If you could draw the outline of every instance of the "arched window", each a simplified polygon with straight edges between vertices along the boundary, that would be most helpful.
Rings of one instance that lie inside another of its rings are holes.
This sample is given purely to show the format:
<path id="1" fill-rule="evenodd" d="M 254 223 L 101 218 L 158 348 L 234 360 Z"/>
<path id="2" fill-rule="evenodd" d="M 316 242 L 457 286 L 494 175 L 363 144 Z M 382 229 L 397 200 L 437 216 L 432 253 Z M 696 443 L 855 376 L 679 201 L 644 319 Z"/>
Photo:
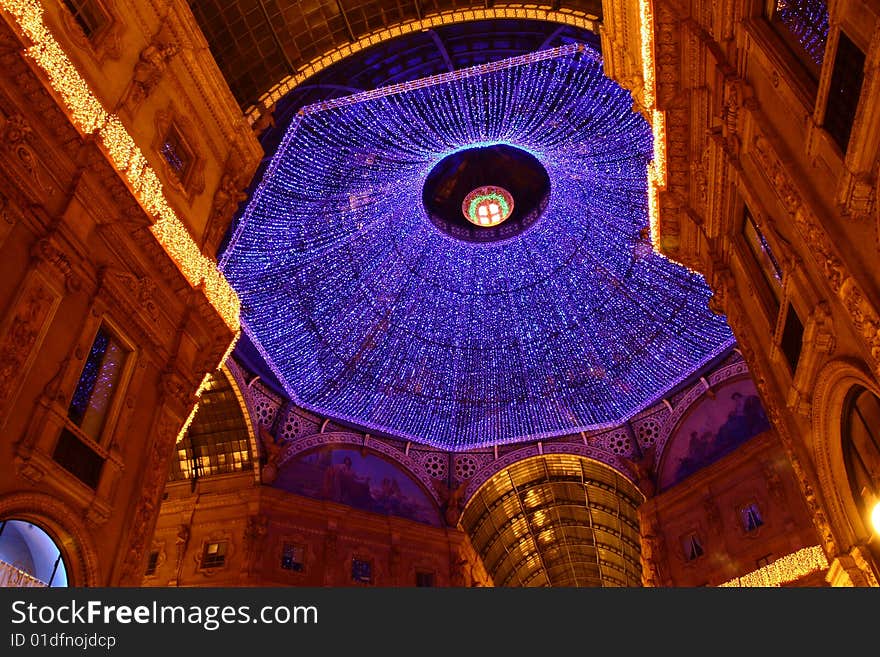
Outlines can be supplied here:
<path id="1" fill-rule="evenodd" d="M 870 515 L 874 506 L 880 499 L 880 398 L 865 388 L 858 386 L 850 390 L 844 409 L 842 432 L 842 445 L 845 464 L 852 494 L 867 527 L 871 527 Z"/>
<path id="2" fill-rule="evenodd" d="M 0 587 L 67 587 L 67 574 L 61 552 L 51 537 L 37 525 L 23 520 L 10 519 L 0 521 Z"/>
<path id="3" fill-rule="evenodd" d="M 213 374 L 200 398 L 198 411 L 186 434 L 177 445 L 178 458 L 172 461 L 170 480 L 196 479 L 214 475 L 248 471 L 253 470 L 250 441 L 246 421 L 230 381 L 221 370 Z"/>

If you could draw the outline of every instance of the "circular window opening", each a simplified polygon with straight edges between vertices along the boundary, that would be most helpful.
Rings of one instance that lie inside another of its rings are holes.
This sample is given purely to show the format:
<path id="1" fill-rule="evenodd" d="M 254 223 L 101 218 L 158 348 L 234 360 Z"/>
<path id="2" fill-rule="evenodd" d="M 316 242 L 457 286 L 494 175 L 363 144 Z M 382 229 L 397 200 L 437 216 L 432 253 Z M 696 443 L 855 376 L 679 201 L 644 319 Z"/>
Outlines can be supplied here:
<path id="1" fill-rule="evenodd" d="M 462 211 L 466 219 L 475 225 L 482 227 L 493 227 L 503 222 L 509 218 L 514 208 L 514 201 L 512 195 L 505 189 L 495 186 L 482 186 L 468 193 L 462 204 Z"/>
<path id="2" fill-rule="evenodd" d="M 68 586 L 66 569 L 60 550 L 50 536 L 38 526 L 26 521 L 10 519 L 0 522 L 0 587 L 64 587 Z"/>
<path id="3" fill-rule="evenodd" d="M 543 166 L 530 152 L 505 144 L 498 144 L 464 149 L 448 155 L 436 164 L 429 173 L 424 184 L 422 198 L 426 213 L 436 228 L 449 235 L 465 241 L 490 242 L 509 238 L 522 233 L 537 222 L 549 203 L 550 191 L 549 175 Z"/>

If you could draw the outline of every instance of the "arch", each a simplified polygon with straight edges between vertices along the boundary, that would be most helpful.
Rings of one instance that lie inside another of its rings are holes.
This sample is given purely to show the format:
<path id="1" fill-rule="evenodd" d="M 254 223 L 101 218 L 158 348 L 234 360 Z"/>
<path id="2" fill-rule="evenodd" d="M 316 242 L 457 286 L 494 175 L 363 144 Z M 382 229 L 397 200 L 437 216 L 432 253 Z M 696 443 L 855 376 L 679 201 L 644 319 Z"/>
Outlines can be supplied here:
<path id="1" fill-rule="evenodd" d="M 24 586 L 67 587 L 66 567 L 60 550 L 53 540 L 39 525 L 13 517 L 0 520 L 0 578 L 0 586 Z"/>
<path id="2" fill-rule="evenodd" d="M 506 465 L 478 487 L 464 507 L 460 522 L 497 586 L 637 586 L 641 585 L 641 547 L 638 508 L 646 498 L 629 478 L 605 462 L 579 454 L 540 450 Z"/>
<path id="3" fill-rule="evenodd" d="M 516 19 L 537 20 L 558 23 L 597 32 L 599 28 L 599 20 L 586 13 L 566 8 L 548 9 L 518 5 L 450 10 L 426 15 L 418 19 L 407 20 L 370 33 L 350 43 L 334 47 L 299 68 L 296 73 L 284 77 L 260 97 L 260 106 L 250 106 L 245 112 L 248 121 L 253 125 L 264 112 L 285 95 L 307 79 L 340 60 L 367 48 L 393 38 L 419 31 L 456 23 L 492 19 Z"/>
<path id="4" fill-rule="evenodd" d="M 495 475 L 520 461 L 546 454 L 555 454 L 577 456 L 583 457 L 600 463 L 615 471 L 631 483 L 636 480 L 635 475 L 628 464 L 620 457 L 610 452 L 588 445 L 580 445 L 572 443 L 551 443 L 547 444 L 533 444 L 503 455 L 487 464 L 473 475 L 466 486 L 463 501 L 465 507 L 469 504 L 471 499 L 481 487 Z"/>
<path id="5" fill-rule="evenodd" d="M 823 367 L 817 378 L 811 405 L 812 410 L 813 456 L 821 492 L 833 531 L 841 546 L 851 547 L 868 539 L 872 530 L 862 521 L 856 502 L 850 494 L 849 480 L 845 463 L 842 444 L 842 421 L 844 408 L 849 392 L 857 385 L 880 397 L 880 386 L 863 362 L 852 359 L 839 359 L 830 362 Z M 848 482 L 844 487 L 841 482 Z"/>
<path id="6" fill-rule="evenodd" d="M 251 450 L 251 457 L 254 464 L 254 473 L 255 481 L 259 484 L 261 469 L 258 465 L 260 461 L 260 453 L 253 421 L 251 404 L 248 403 L 248 398 L 244 395 L 243 390 L 248 389 L 248 385 L 241 379 L 242 372 L 238 366 L 230 367 L 230 364 L 234 363 L 233 359 L 228 359 L 219 370 L 226 375 L 243 415 Z"/>
<path id="7" fill-rule="evenodd" d="M 688 390 L 684 396 L 674 408 L 670 407 L 671 412 L 666 416 L 660 428 L 656 443 L 656 455 L 658 470 L 662 468 L 667 444 L 669 439 L 689 412 L 705 395 L 707 388 L 703 381 L 699 381 Z M 735 377 L 750 376 L 747 365 L 743 359 L 736 361 L 709 374 L 707 381 L 709 387 L 715 387 Z"/>
<path id="8" fill-rule="evenodd" d="M 258 469 L 259 454 L 256 448 L 256 439 L 251 420 L 250 412 L 236 380 L 226 365 L 210 374 L 202 388 L 199 401 L 193 412 L 192 418 L 185 430 L 181 432 L 177 447 L 177 459 L 172 462 L 170 480 L 188 479 L 192 477 L 192 463 L 197 452 L 199 461 L 208 468 L 202 476 L 245 471 L 249 468 Z M 246 445 L 241 437 L 246 437 Z M 257 473 L 254 478 L 259 481 Z"/>
<path id="9" fill-rule="evenodd" d="M 0 519 L 12 519 L 28 521 L 38 526 L 46 532 L 60 550 L 67 571 L 68 587 L 93 587 L 102 585 L 98 556 L 89 531 L 79 518 L 80 514 L 66 504 L 51 496 L 43 493 L 29 492 L 11 494 L 0 497 Z"/>

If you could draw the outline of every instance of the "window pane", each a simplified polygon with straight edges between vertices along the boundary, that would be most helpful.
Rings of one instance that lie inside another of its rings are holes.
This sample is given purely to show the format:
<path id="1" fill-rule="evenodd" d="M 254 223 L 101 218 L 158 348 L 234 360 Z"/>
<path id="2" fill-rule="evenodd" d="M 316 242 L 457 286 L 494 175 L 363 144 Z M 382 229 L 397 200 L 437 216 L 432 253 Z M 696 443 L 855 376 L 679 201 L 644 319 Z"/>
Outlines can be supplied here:
<path id="1" fill-rule="evenodd" d="M 283 547 L 281 565 L 283 569 L 302 572 L 304 563 L 304 548 L 300 545 L 285 543 Z"/>
<path id="2" fill-rule="evenodd" d="M 185 436 L 177 445 L 177 458 L 173 460 L 170 475 L 171 480 L 206 477 L 214 475 L 253 470 L 251 447 L 245 420 L 233 388 L 224 374 L 217 372 L 210 378 L 200 399 L 197 413 Z"/>
<path id="3" fill-rule="evenodd" d="M 64 0 L 64 3 L 82 29 L 86 36 L 90 37 L 96 33 L 108 22 L 108 18 L 103 9 L 97 0 Z"/>
<path id="4" fill-rule="evenodd" d="M 770 291 L 773 297 L 773 316 L 777 315 L 782 294 L 782 282 L 783 276 L 782 269 L 763 234 L 758 227 L 747 208 L 746 210 L 743 234 L 755 261 L 758 265 Z"/>
<path id="5" fill-rule="evenodd" d="M 109 333 L 103 325 L 98 332 L 86 361 L 68 411 L 68 418 L 89 437 L 98 441 L 127 353 L 124 349 Z"/>
<path id="6" fill-rule="evenodd" d="M 352 579 L 358 582 L 367 583 L 371 583 L 371 564 L 369 561 L 358 559 L 352 559 Z"/>
<path id="7" fill-rule="evenodd" d="M 104 462 L 103 458 L 69 429 L 63 428 L 53 453 L 53 459 L 90 488 L 97 489 Z"/>
<path id="8" fill-rule="evenodd" d="M 202 562 L 202 568 L 211 568 L 223 566 L 225 563 L 225 555 L 227 544 L 228 543 L 225 541 L 206 544 Z"/>
<path id="9" fill-rule="evenodd" d="M 825 48 L 829 26 L 829 19 L 826 0 L 776 0 L 775 9 L 773 16 L 774 21 L 782 25 L 794 38 L 799 47 L 812 63 L 820 67 L 823 63 Z"/>
<path id="10" fill-rule="evenodd" d="M 149 556 L 149 557 L 145 573 L 145 575 L 150 576 L 155 574 L 157 568 L 159 555 L 159 551 L 152 551 Z"/>
<path id="11" fill-rule="evenodd" d="M 825 128 L 843 153 L 847 152 L 852 127 L 856 114 L 862 86 L 865 61 L 865 54 L 841 31 L 836 54 L 835 56 L 824 124 Z"/>
<path id="12" fill-rule="evenodd" d="M 862 390 L 852 407 L 849 425 L 849 439 L 851 447 L 854 451 L 853 465 L 863 481 L 871 481 L 880 477 L 880 400 L 867 390 Z"/>
<path id="13" fill-rule="evenodd" d="M 192 156 L 190 151 L 183 140 L 177 127 L 173 125 L 169 129 L 161 148 L 161 153 L 180 181 L 184 181 L 187 175 L 190 166 L 192 162 Z"/>
<path id="14" fill-rule="evenodd" d="M 802 347 L 803 339 L 803 325 L 793 307 L 789 304 L 783 331 L 780 346 L 783 353 L 791 369 L 792 375 L 796 371 Z"/>
<path id="15" fill-rule="evenodd" d="M 759 509 L 756 504 L 750 504 L 740 510 L 742 525 L 746 532 L 751 532 L 756 530 L 764 524 Z"/>

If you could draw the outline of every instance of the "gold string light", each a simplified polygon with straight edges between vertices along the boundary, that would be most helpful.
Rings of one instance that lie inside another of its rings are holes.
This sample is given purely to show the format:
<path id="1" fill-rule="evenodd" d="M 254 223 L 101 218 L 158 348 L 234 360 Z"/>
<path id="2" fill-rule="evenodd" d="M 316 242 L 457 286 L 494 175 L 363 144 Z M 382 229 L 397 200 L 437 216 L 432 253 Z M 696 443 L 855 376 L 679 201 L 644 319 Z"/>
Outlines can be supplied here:
<path id="1" fill-rule="evenodd" d="M 804 548 L 781 558 L 741 577 L 734 578 L 718 586 L 721 587 L 778 587 L 784 584 L 792 582 L 815 572 L 829 568 L 829 564 L 821 546 L 813 546 Z"/>
<path id="2" fill-rule="evenodd" d="M 118 117 L 107 112 L 44 23 L 42 4 L 37 0 L 0 0 L 0 6 L 14 18 L 22 32 L 33 44 L 24 50 L 47 75 L 50 85 L 60 97 L 70 114 L 72 122 L 86 135 L 96 134 L 114 168 L 129 184 L 135 197 L 145 210 L 156 219 L 150 230 L 192 286 L 200 286 L 209 302 L 219 313 L 228 327 L 238 334 L 240 303 L 237 295 L 211 259 L 202 254 L 186 227 L 169 205 L 158 177 Z"/>
<path id="3" fill-rule="evenodd" d="M 176 443 L 180 443 L 183 438 L 186 434 L 196 415 L 199 409 L 199 402 L 202 394 L 207 388 L 213 373 L 209 372 L 204 375 L 204 376 L 195 394 L 196 399 L 188 416 L 179 431 L 176 438 Z M 237 340 L 234 340 L 233 343 L 234 345 Z"/>
<path id="4" fill-rule="evenodd" d="M 402 35 L 460 22 L 493 19 L 515 19 L 544 20 L 598 32 L 598 23 L 595 16 L 580 11 L 564 8 L 548 9 L 530 6 L 526 7 L 493 7 L 460 9 L 440 12 L 423 18 L 408 20 L 363 36 L 356 41 L 343 45 L 312 60 L 298 69 L 296 73 L 287 76 L 270 88 L 259 100 L 259 104 L 248 107 L 246 117 L 251 124 L 255 123 L 264 112 L 300 83 L 341 59 L 371 46 Z"/>
<path id="5" fill-rule="evenodd" d="M 666 134 L 665 113 L 656 108 L 657 100 L 654 29 L 653 20 L 653 0 L 639 0 L 640 33 L 643 86 L 642 91 L 642 98 L 652 126 L 654 146 L 654 158 L 648 165 L 648 211 L 651 242 L 655 251 L 660 253 L 660 210 L 659 193 L 667 187 Z"/>

